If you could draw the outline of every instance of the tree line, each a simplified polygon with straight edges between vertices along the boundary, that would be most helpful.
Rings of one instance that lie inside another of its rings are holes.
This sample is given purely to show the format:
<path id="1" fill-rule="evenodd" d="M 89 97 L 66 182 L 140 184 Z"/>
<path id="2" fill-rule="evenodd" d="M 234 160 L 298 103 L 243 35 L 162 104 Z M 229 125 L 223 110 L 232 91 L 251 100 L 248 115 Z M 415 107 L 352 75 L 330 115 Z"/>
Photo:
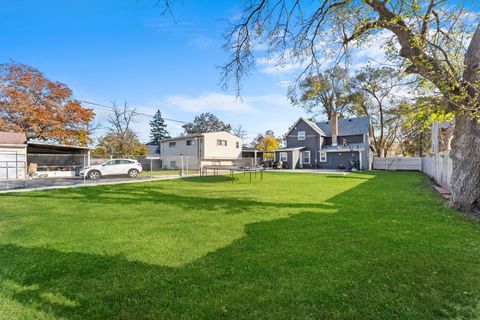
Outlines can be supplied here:
<path id="1" fill-rule="evenodd" d="M 407 96 L 406 93 L 412 91 L 414 83 L 403 78 L 396 70 L 387 67 L 377 68 L 368 66 L 351 75 L 346 69 L 337 66 L 307 77 L 290 88 L 288 94 L 292 105 L 303 108 L 313 119 L 323 116 L 330 117 L 333 112 L 341 117 L 362 116 L 370 116 L 374 143 L 378 156 L 385 156 L 395 142 L 399 143 L 404 154 L 422 156 L 430 148 L 429 115 L 435 111 L 434 102 L 424 98 Z M 29 140 L 53 141 L 58 143 L 86 145 L 91 142 L 95 144 L 94 155 L 146 155 L 146 146 L 139 139 L 132 127 L 138 114 L 135 108 L 129 107 L 127 103 L 119 106 L 115 101 L 96 126 L 92 124 L 95 114 L 92 109 L 83 107 L 80 102 L 72 97 L 72 91 L 64 84 L 47 79 L 39 70 L 23 64 L 10 63 L 0 65 L 1 86 L 0 91 L 0 130 L 25 132 Z M 213 114 L 207 112 L 196 116 L 192 121 L 182 125 L 185 135 L 221 131 L 230 132 L 245 140 L 249 136 L 241 125 L 235 127 L 221 120 Z M 150 122 L 150 137 L 149 144 L 158 144 L 161 140 L 171 138 L 166 123 L 159 109 Z M 282 138 L 276 136 L 270 129 L 263 134 L 259 134 L 250 142 L 250 146 L 262 150 L 275 150 L 282 144 Z M 95 142 L 92 138 L 92 134 L 95 129 L 103 129 L 104 133 Z"/>
<path id="2" fill-rule="evenodd" d="M 338 65 L 319 73 L 309 75 L 300 81 L 290 86 L 288 95 L 292 104 L 301 108 L 315 120 L 320 116 L 330 119 L 331 115 L 336 114 L 339 118 L 369 116 L 371 121 L 370 130 L 373 144 L 377 156 L 385 157 L 396 144 L 397 153 L 401 152 L 403 155 L 422 156 L 430 151 L 430 134 L 431 116 L 436 110 L 434 102 L 424 98 L 424 92 L 418 89 L 418 84 L 416 79 L 405 77 L 398 71 L 391 67 L 376 67 L 369 64 L 353 73 Z M 421 109 L 423 117 L 418 116 Z"/>

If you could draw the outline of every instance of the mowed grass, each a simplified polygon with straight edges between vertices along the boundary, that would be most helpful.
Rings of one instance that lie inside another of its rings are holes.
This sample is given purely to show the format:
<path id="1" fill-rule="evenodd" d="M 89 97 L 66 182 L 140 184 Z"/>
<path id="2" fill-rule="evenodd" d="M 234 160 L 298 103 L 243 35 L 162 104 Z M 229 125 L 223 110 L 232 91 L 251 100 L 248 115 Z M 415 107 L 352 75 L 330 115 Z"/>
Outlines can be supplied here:
<path id="1" fill-rule="evenodd" d="M 257 176 L 250 185 L 248 176 L 236 175 L 234 183 L 226 176 L 0 195 L 0 319 L 373 319 L 480 319 L 480 225 L 447 208 L 442 199 L 433 192 L 425 176 L 418 173 L 400 173 L 370 172 L 344 176 L 311 174 L 267 173 L 261 183 Z"/>

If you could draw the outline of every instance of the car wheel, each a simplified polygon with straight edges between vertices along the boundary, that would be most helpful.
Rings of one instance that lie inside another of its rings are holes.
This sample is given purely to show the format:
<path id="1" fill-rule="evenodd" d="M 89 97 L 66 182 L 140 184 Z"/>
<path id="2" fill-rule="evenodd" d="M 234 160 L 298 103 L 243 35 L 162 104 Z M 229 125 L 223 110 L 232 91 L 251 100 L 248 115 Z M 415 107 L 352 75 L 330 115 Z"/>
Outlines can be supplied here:
<path id="1" fill-rule="evenodd" d="M 101 175 L 99 171 L 90 171 L 88 174 L 89 179 L 94 180 L 95 180 L 99 179 Z"/>
<path id="2" fill-rule="evenodd" d="M 133 178 L 137 177 L 139 173 L 138 170 L 134 169 L 132 169 L 128 171 L 128 175 L 132 178 Z"/>

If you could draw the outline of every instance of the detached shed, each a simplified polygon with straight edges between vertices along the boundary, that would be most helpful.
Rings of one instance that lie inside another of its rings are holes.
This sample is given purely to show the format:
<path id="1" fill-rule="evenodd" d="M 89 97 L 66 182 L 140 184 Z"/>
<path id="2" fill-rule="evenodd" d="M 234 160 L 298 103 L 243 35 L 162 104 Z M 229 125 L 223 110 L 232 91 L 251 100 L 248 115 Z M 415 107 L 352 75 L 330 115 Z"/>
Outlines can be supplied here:
<path id="1" fill-rule="evenodd" d="M 0 181 L 13 180 L 20 180 L 25 179 L 27 167 L 27 141 L 25 133 L 4 132 L 0 132 Z"/>

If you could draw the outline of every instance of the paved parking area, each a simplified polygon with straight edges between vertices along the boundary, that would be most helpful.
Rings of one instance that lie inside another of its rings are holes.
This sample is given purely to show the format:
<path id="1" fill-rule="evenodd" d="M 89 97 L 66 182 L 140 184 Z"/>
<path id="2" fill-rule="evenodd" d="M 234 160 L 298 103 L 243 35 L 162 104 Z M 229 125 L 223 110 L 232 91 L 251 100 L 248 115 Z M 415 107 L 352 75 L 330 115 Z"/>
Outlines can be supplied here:
<path id="1" fill-rule="evenodd" d="M 144 181 L 177 179 L 181 177 L 178 175 L 169 174 L 171 175 L 157 175 L 152 177 L 148 176 L 141 176 L 134 178 L 123 176 L 110 176 L 107 178 L 103 178 L 96 180 L 83 179 L 83 177 L 54 178 L 34 179 L 25 181 L 23 180 L 5 182 L 5 181 L 0 182 L 0 193 L 4 192 L 19 191 L 26 191 L 48 189 L 68 187 L 76 187 L 108 184 L 129 183 Z"/>

